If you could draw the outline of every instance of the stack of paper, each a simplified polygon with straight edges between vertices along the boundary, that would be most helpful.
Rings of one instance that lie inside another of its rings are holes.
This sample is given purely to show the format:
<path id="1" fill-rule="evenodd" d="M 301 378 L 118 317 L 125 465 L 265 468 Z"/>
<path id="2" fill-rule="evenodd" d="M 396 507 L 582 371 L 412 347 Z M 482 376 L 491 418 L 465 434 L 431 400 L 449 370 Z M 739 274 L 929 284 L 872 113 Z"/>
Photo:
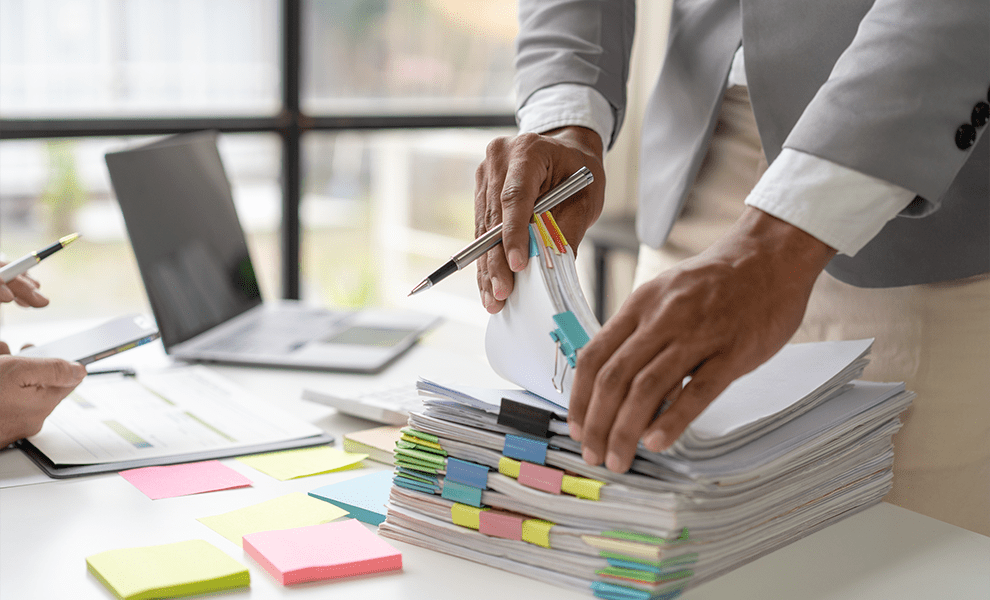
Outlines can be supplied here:
<path id="1" fill-rule="evenodd" d="M 629 473 L 617 474 L 582 461 L 579 444 L 566 435 L 566 393 L 548 399 L 527 384 L 549 378 L 553 370 L 505 376 L 529 390 L 490 390 L 420 381 L 425 410 L 413 414 L 395 451 L 396 468 L 387 519 L 379 528 L 383 536 L 431 548 L 606 598 L 643 600 L 675 597 L 688 587 L 695 586 L 880 501 L 891 486 L 892 436 L 900 427 L 898 416 L 914 396 L 901 385 L 854 382 L 863 370 L 872 340 L 788 346 L 764 365 L 728 387 L 690 427 L 673 448 L 659 455 L 641 449 Z M 522 365 L 534 350 L 525 344 L 507 348 L 488 347 L 492 364 Z M 516 311 L 502 321 L 505 331 L 523 328 Z M 560 323 L 534 319 L 529 328 L 552 332 Z M 519 277 L 514 296 L 534 287 Z M 561 355 L 568 350 L 554 338 Z"/>

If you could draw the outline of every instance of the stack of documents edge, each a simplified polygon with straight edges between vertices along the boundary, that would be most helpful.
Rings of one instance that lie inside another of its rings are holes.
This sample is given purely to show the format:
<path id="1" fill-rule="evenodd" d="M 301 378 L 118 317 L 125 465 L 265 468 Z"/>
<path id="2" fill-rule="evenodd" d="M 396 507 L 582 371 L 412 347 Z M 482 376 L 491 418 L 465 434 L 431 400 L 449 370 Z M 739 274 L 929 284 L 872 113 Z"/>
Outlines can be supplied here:
<path id="1" fill-rule="evenodd" d="M 425 398 L 423 411 L 413 412 L 394 453 L 396 466 L 387 517 L 379 529 L 383 536 L 430 548 L 612 600 L 665 600 L 878 502 L 892 486 L 893 435 L 900 427 L 899 416 L 914 396 L 901 385 L 859 382 L 873 340 L 790 345 L 757 369 L 734 382 L 693 422 L 671 449 L 659 454 L 640 449 L 629 473 L 617 474 L 582 461 L 579 444 L 569 437 L 566 416 L 577 353 L 599 328 L 579 288 L 571 250 L 548 213 L 531 224 L 531 261 L 516 277 L 514 290 L 501 311 L 490 319 L 485 345 L 491 367 L 500 375 L 524 389 L 503 390 L 449 385 L 421 379 L 416 386 Z"/>
<path id="2" fill-rule="evenodd" d="M 549 410 L 545 400 L 518 390 L 481 390 L 420 381 L 426 409 L 413 415 L 395 452 L 396 468 L 388 515 L 380 530 L 383 536 L 452 554 L 562 586 L 586 590 L 603 599 L 671 599 L 682 592 L 878 502 L 891 487 L 893 454 L 891 436 L 901 427 L 898 417 L 914 396 L 901 385 L 852 381 L 861 373 L 871 341 L 790 345 L 764 366 L 734 383 L 704 412 L 671 450 L 657 455 L 641 449 L 629 473 L 617 474 L 582 461 L 579 444 L 566 435 L 565 409 Z"/>

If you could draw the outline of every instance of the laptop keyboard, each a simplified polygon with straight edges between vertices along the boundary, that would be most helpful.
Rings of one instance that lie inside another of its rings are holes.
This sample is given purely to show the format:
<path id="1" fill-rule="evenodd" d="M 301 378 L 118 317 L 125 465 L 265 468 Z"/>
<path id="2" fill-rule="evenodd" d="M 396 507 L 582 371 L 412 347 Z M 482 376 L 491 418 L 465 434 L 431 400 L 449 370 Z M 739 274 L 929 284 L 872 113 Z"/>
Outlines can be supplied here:
<path id="1" fill-rule="evenodd" d="M 327 333 L 331 327 L 343 318 L 345 314 L 328 313 L 320 309 L 319 311 L 292 311 L 269 313 L 261 313 L 258 318 L 247 322 L 223 336 L 203 345 L 200 349 L 249 354 L 279 354 L 289 352 Z"/>

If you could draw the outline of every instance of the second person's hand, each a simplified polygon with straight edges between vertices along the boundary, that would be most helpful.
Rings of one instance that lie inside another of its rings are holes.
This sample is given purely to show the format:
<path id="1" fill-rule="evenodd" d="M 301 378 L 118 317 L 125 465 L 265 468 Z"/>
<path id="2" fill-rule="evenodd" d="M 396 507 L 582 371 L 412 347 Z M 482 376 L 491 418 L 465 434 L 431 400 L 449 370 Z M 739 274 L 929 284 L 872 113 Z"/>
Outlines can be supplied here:
<path id="1" fill-rule="evenodd" d="M 553 209 L 554 216 L 568 242 L 575 250 L 589 228 L 601 213 L 604 201 L 603 149 L 600 135 L 589 129 L 571 126 L 540 134 L 525 133 L 512 137 L 500 137 L 489 143 L 484 160 L 476 171 L 475 208 L 475 238 L 502 222 L 502 243 L 477 260 L 477 279 L 483 305 L 492 314 L 500 311 L 513 288 L 514 273 L 522 270 L 528 262 L 529 236 L 528 227 L 537 199 L 583 166 L 588 167 L 594 176 L 593 183 Z"/>

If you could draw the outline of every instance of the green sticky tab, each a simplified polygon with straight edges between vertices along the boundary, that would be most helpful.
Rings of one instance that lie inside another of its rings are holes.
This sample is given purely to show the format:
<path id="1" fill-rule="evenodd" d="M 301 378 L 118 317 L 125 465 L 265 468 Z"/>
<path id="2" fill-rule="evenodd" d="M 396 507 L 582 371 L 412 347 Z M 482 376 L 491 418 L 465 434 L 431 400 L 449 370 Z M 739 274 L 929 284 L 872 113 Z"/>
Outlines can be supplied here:
<path id="1" fill-rule="evenodd" d="M 439 443 L 439 438 L 433 435 L 419 431 L 410 427 L 405 427 L 400 430 L 402 433 L 435 443 Z"/>
<path id="2" fill-rule="evenodd" d="M 395 464 L 404 468 L 431 474 L 435 474 L 439 471 L 438 467 L 417 461 L 402 459 L 397 459 Z"/>
<path id="3" fill-rule="evenodd" d="M 601 535 L 609 538 L 618 539 L 651 544 L 666 544 L 672 541 L 659 537 L 650 535 L 631 532 L 628 532 L 617 530 L 603 532 Z"/>
<path id="4" fill-rule="evenodd" d="M 611 566 L 596 571 L 596 574 L 616 577 L 653 584 L 657 583 L 666 582 L 693 576 L 693 571 L 688 569 L 681 570 L 665 574 L 660 574 L 632 569 Z"/>
<path id="5" fill-rule="evenodd" d="M 674 566 L 696 563 L 698 558 L 698 553 L 687 553 L 682 555 L 660 560 L 652 560 L 609 551 L 602 551 L 598 554 L 603 558 L 631 563 L 636 563 L 655 568 L 668 568 Z"/>
<path id="6" fill-rule="evenodd" d="M 534 227 L 531 223 L 529 229 L 530 237 L 529 254 L 530 258 L 539 254 L 539 248 Z"/>
<path id="7" fill-rule="evenodd" d="M 443 485 L 441 492 L 441 496 L 446 499 L 465 504 L 477 507 L 481 507 L 481 502 L 482 490 L 463 484 L 453 481 L 445 479 Z"/>
<path id="8" fill-rule="evenodd" d="M 405 442 L 412 443 L 423 449 L 430 449 L 446 455 L 446 453 L 438 443 L 413 436 L 405 434 L 400 438 Z"/>
<path id="9" fill-rule="evenodd" d="M 590 339 L 582 326 L 581 326 L 573 312 L 566 311 L 555 315 L 554 314 L 553 319 L 560 331 L 562 332 L 571 348 L 575 351 L 583 347 Z"/>
<path id="10" fill-rule="evenodd" d="M 397 456 L 401 456 L 413 459 L 418 461 L 436 465 L 441 468 L 444 467 L 446 462 L 444 458 L 435 454 L 416 449 L 412 449 L 398 448 L 395 453 Z"/>

